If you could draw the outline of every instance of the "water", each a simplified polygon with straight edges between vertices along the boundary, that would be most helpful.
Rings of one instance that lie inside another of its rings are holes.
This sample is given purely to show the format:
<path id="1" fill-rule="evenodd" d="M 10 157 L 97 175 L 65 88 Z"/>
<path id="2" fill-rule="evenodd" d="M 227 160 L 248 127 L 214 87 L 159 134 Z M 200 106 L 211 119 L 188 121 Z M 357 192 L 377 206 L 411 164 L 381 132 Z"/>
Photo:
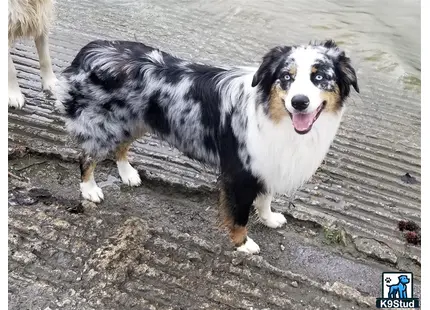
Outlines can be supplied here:
<path id="1" fill-rule="evenodd" d="M 347 1 L 329 0 L 297 0 L 293 1 L 277 0 L 262 1 L 254 0 L 184 1 L 165 0 L 160 5 L 156 0 L 134 1 L 99 0 L 99 4 L 117 6 L 131 14 L 133 22 L 146 28 L 153 27 L 167 30 L 170 37 L 182 37 L 185 41 L 191 37 L 183 35 L 189 30 L 201 36 L 196 41 L 197 46 L 211 43 L 211 37 L 215 38 L 230 33 L 236 44 L 245 46 L 251 42 L 267 46 L 278 44 L 304 43 L 317 39 L 333 38 L 352 55 L 359 64 L 385 74 L 387 79 L 393 79 L 418 92 L 420 91 L 421 55 L 420 0 L 351 0 Z M 177 22 L 177 29 L 171 29 L 167 24 Z M 240 47 L 233 47 L 240 51 Z"/>

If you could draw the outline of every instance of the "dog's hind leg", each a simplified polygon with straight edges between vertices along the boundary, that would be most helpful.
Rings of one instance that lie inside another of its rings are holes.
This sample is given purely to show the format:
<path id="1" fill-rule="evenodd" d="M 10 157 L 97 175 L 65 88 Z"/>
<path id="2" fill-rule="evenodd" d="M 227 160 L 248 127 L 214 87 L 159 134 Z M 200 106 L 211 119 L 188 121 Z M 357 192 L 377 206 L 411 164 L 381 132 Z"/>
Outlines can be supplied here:
<path id="1" fill-rule="evenodd" d="M 103 192 L 98 186 L 94 178 L 94 170 L 96 166 L 96 161 L 90 156 L 84 153 L 80 158 L 80 163 L 81 179 L 80 188 L 83 198 L 91 201 L 97 203 L 101 202 L 104 198 Z"/>
<path id="2" fill-rule="evenodd" d="M 17 78 L 16 73 L 17 75 L 16 70 L 11 56 L 9 51 L 8 70 L 8 105 L 11 107 L 19 109 L 23 107 L 25 103 L 25 99 L 20 89 Z"/>
<path id="3" fill-rule="evenodd" d="M 128 151 L 130 147 L 132 142 L 124 142 L 117 147 L 115 154 L 117 167 L 118 167 L 118 171 L 123 183 L 132 186 L 138 186 L 141 184 L 141 180 L 139 174 L 137 170 L 131 166 L 128 160 Z"/>
<path id="4" fill-rule="evenodd" d="M 259 253 L 260 249 L 258 245 L 253 240 L 247 236 L 247 230 L 246 226 L 249 218 L 249 214 L 254 200 L 257 196 L 257 192 L 253 190 L 253 186 L 244 180 L 235 180 L 232 182 L 227 182 L 223 181 L 221 185 L 219 204 L 222 223 L 228 230 L 231 240 L 239 252 L 240 251 L 252 254 Z"/>
<path id="5" fill-rule="evenodd" d="M 43 90 L 48 92 L 52 95 L 54 95 L 54 88 L 57 81 L 56 77 L 53 71 L 52 66 L 49 50 L 48 35 L 45 33 L 35 38 L 35 43 L 39 58 L 40 69 L 42 81 L 42 86 Z"/>

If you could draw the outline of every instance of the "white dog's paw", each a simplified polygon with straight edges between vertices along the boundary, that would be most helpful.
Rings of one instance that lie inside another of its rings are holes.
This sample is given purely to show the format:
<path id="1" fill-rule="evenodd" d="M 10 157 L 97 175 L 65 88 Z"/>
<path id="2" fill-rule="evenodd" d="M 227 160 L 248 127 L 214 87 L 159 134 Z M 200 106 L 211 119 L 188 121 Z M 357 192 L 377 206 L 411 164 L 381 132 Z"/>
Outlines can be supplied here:
<path id="1" fill-rule="evenodd" d="M 260 220 L 261 220 L 263 224 L 271 228 L 278 228 L 283 226 L 287 221 L 284 215 L 280 213 L 275 212 L 271 212 L 266 216 L 264 217 L 260 216 Z"/>
<path id="2" fill-rule="evenodd" d="M 251 238 L 247 237 L 247 239 L 245 243 L 239 247 L 238 246 L 237 251 L 243 252 L 251 254 L 258 254 L 260 251 L 259 245 L 255 243 Z"/>
<path id="3" fill-rule="evenodd" d="M 50 75 L 50 76 L 42 78 L 42 85 L 43 91 L 48 92 L 51 96 L 55 97 L 55 89 L 58 82 L 58 81 L 55 75 Z"/>
<path id="4" fill-rule="evenodd" d="M 82 182 L 84 183 L 80 183 L 80 187 L 83 198 L 84 198 L 95 203 L 97 203 L 101 202 L 104 198 L 104 196 L 101 188 L 98 187 L 95 182 Z"/>
<path id="5" fill-rule="evenodd" d="M 131 186 L 138 186 L 141 184 L 141 180 L 138 172 L 139 171 L 134 168 L 127 162 L 117 162 L 118 170 L 123 183 L 128 185 Z"/>
<path id="6" fill-rule="evenodd" d="M 9 88 L 8 93 L 8 97 L 9 95 L 8 101 L 8 105 L 13 108 L 20 109 L 24 106 L 25 102 L 25 99 L 23 95 L 19 89 L 17 90 L 10 90 Z"/>

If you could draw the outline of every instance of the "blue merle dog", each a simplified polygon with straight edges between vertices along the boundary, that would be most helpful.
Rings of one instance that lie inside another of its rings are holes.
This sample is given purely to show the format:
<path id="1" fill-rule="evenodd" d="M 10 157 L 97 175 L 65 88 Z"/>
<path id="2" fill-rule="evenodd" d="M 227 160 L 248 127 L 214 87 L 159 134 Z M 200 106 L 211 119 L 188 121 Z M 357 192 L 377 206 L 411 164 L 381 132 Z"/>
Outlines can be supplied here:
<path id="1" fill-rule="evenodd" d="M 261 221 L 269 227 L 278 228 L 287 222 L 282 213 L 271 212 L 271 200 L 275 193 L 292 194 L 313 175 L 325 156 L 341 122 L 345 100 L 349 95 L 351 86 L 358 92 L 357 78 L 348 56 L 331 40 L 302 46 L 281 46 L 271 49 L 263 58 L 259 68 L 222 68 L 186 61 L 138 42 L 118 41 L 94 41 L 82 48 L 68 68 L 63 72 L 57 90 L 58 106 L 65 112 L 67 129 L 83 149 L 80 165 L 82 182 L 80 186 L 83 197 L 97 203 L 105 198 L 97 185 L 93 173 L 97 162 L 113 151 L 122 182 L 137 187 L 141 182 L 138 171 L 131 166 L 127 158 L 127 151 L 134 140 L 149 132 L 168 142 L 191 158 L 217 168 L 220 176 L 220 212 L 234 244 L 240 252 L 259 253 L 259 247 L 247 234 L 246 228 L 251 208 L 255 207 Z"/>

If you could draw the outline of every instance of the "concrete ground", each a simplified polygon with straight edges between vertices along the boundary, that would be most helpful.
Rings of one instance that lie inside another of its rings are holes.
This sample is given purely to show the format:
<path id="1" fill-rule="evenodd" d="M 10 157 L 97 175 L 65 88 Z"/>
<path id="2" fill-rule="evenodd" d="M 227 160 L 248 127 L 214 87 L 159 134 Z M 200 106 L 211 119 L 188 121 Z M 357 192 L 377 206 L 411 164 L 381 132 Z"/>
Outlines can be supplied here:
<path id="1" fill-rule="evenodd" d="M 250 235 L 261 247 L 261 255 L 250 257 L 234 252 L 225 235 L 217 226 L 215 175 L 155 138 L 147 136 L 132 147 L 132 162 L 145 182 L 138 188 L 123 187 L 112 161 L 108 160 L 101 164 L 96 176 L 105 193 L 106 201 L 99 205 L 81 201 L 79 194 L 78 151 L 64 132 L 63 118 L 52 110 L 52 100 L 42 95 L 35 46 L 28 40 L 19 41 L 11 51 L 27 102 L 23 111 L 9 110 L 9 309 L 373 309 L 375 297 L 381 296 L 381 272 L 400 270 L 415 272 L 414 294 L 420 298 L 421 247 L 408 244 L 397 227 L 398 220 L 410 220 L 420 223 L 420 64 L 419 1 L 390 1 L 390 5 L 350 0 L 348 5 L 339 5 L 334 1 L 296 1 L 287 5 L 282 1 L 152 1 L 71 0 L 57 3 L 57 19 L 52 28 L 51 53 L 57 75 L 68 65 L 80 48 L 91 40 L 101 38 L 138 40 L 185 58 L 215 64 L 257 65 L 262 55 L 268 48 L 278 44 L 304 43 L 312 39 L 334 38 L 349 52 L 357 69 L 361 94 L 353 96 L 339 133 L 325 161 L 312 179 L 294 197 L 295 208 L 289 206 L 289 197 L 278 196 L 272 206 L 286 215 L 289 225 L 279 230 L 266 229 L 254 218 L 250 226 Z"/>

